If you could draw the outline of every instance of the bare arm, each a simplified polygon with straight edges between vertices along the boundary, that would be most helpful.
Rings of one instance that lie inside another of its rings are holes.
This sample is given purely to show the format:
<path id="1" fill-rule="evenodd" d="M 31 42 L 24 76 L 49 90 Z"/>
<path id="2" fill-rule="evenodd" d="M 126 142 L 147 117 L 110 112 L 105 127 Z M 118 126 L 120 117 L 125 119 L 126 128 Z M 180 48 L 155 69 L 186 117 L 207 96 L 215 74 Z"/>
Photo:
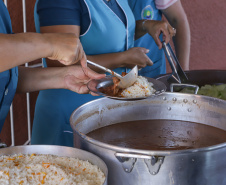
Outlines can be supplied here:
<path id="1" fill-rule="evenodd" d="M 176 28 L 176 35 L 174 39 L 175 48 L 177 57 L 180 62 L 183 69 L 185 70 L 189 70 L 189 66 L 190 46 L 190 30 L 188 20 L 180 1 L 178 0 L 178 1 L 168 8 L 164 10 L 162 10 L 163 13 L 171 25 L 175 28 Z"/>
<path id="2" fill-rule="evenodd" d="M 144 67 L 147 65 L 152 65 L 152 63 L 145 53 L 149 52 L 144 48 L 133 48 L 129 50 L 124 52 L 115 53 L 101 54 L 99 55 L 87 56 L 88 59 L 99 64 L 111 69 L 114 69 L 118 67 L 127 67 L 131 68 L 137 65 L 140 67 Z M 44 33 L 74 33 L 78 38 L 80 34 L 80 26 L 72 25 L 58 25 L 56 26 L 51 26 L 41 27 L 41 32 Z M 62 66 L 61 64 L 47 59 L 47 65 L 52 67 L 53 66 Z M 103 72 L 98 69 L 89 66 L 93 69 L 98 72 Z"/>
<path id="3" fill-rule="evenodd" d="M 49 34 L 27 33 L 21 33 L 17 34 L 0 34 L 0 45 L 1 43 L 0 52 L 0 72 L 4 71 L 19 65 L 44 57 L 49 57 L 50 59 L 54 59 L 59 61 L 65 65 L 67 65 L 78 62 L 83 56 L 84 58 L 84 53 L 82 47 L 78 38 L 73 34 Z"/>
<path id="4" fill-rule="evenodd" d="M 28 92 L 36 91 L 40 90 L 49 89 L 68 89 L 81 94 L 86 93 L 88 93 L 88 89 L 86 85 L 89 80 L 92 79 L 99 79 L 104 77 L 106 75 L 101 75 L 94 72 L 88 69 L 87 73 L 84 73 L 81 66 L 79 65 L 73 65 L 75 66 L 60 67 L 38 68 L 29 68 L 20 66 L 19 69 L 19 75 L 18 82 L 17 93 Z"/>

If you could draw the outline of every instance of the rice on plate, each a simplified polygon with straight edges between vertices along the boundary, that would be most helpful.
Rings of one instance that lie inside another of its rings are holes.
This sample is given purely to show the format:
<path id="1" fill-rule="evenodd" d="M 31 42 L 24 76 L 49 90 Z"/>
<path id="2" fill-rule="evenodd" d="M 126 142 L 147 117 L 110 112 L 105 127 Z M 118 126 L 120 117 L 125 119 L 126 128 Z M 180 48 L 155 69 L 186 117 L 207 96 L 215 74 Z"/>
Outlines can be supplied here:
<path id="1" fill-rule="evenodd" d="M 93 165 L 89 162 L 70 157 L 61 157 L 53 155 L 35 154 L 28 155 L 19 154 L 8 156 L 6 155 L 0 156 L 0 185 L 29 185 L 40 184 L 53 185 L 57 184 L 62 185 L 103 185 L 105 180 L 105 176 L 103 172 L 95 165 Z"/>
<path id="2" fill-rule="evenodd" d="M 123 90 L 121 94 L 122 97 L 131 98 L 133 98 L 146 97 L 151 95 L 156 91 L 153 87 L 153 83 L 149 82 L 148 81 L 145 77 L 139 76 L 138 75 L 136 82 L 131 86 Z"/>

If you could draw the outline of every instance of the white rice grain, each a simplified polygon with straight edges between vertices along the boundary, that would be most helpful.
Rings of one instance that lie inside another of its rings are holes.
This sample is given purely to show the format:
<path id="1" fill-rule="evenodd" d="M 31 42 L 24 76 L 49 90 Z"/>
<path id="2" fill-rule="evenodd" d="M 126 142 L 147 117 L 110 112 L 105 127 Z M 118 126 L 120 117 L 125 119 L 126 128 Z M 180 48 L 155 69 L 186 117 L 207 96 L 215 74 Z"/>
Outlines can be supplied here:
<path id="1" fill-rule="evenodd" d="M 123 90 L 121 94 L 123 97 L 130 98 L 135 98 L 146 97 L 151 95 L 156 91 L 152 86 L 154 85 L 150 82 L 148 82 L 148 81 L 145 77 L 139 76 L 137 77 L 137 81 L 131 86 Z"/>
<path id="2" fill-rule="evenodd" d="M 52 155 L 37 155 L 35 154 L 29 155 L 17 154 L 19 155 L 5 156 L 0 156 L 0 185 L 33 185 L 37 184 L 54 185 L 56 184 L 61 185 L 103 185 L 105 178 L 104 173 L 96 166 L 87 161 L 80 160 L 75 158 L 64 157 L 60 157 Z"/>

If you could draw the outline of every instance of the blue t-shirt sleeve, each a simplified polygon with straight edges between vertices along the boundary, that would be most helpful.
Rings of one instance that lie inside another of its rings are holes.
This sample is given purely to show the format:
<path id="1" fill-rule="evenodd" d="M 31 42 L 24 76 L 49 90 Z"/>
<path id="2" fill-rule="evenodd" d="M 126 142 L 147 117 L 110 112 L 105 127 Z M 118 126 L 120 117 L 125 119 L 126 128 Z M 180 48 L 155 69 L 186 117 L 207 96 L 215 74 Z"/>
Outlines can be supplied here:
<path id="1" fill-rule="evenodd" d="M 80 27 L 81 21 L 81 7 L 80 0 L 65 0 L 68 1 L 62 0 L 39 0 L 38 4 L 37 5 L 37 12 L 39 16 L 40 26 L 44 26 L 63 25 L 79 25 Z"/>

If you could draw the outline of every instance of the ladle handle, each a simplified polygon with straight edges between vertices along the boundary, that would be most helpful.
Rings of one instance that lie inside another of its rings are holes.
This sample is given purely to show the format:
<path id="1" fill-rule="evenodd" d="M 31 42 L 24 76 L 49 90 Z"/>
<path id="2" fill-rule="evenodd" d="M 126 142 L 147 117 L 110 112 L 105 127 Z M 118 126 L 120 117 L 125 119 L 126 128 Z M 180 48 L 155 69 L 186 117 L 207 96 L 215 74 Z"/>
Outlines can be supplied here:
<path id="1" fill-rule="evenodd" d="M 113 71 L 107 68 L 105 68 L 105 67 L 91 61 L 87 60 L 87 63 L 96 67 L 100 69 L 113 75 L 114 76 L 115 76 L 120 79 L 123 77 L 117 73 L 116 73 Z"/>

